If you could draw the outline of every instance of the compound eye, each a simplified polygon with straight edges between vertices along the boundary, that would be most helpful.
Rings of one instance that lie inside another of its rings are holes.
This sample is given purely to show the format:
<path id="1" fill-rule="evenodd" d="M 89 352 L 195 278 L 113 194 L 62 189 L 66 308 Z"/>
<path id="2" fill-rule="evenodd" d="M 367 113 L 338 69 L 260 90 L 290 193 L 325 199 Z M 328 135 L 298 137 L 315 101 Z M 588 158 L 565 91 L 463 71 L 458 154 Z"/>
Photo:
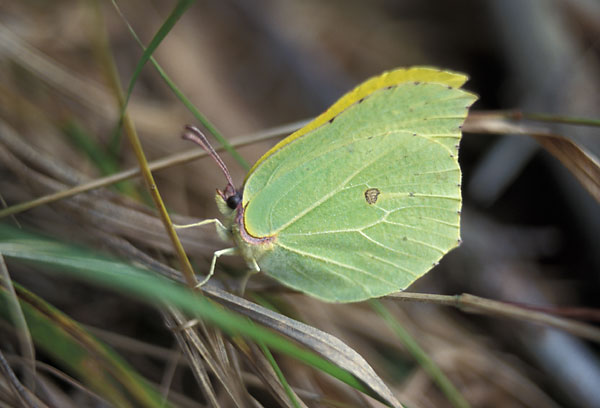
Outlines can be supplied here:
<path id="1" fill-rule="evenodd" d="M 236 209 L 239 204 L 242 200 L 242 191 L 237 191 L 234 195 L 230 196 L 226 199 L 227 206 L 231 209 Z"/>

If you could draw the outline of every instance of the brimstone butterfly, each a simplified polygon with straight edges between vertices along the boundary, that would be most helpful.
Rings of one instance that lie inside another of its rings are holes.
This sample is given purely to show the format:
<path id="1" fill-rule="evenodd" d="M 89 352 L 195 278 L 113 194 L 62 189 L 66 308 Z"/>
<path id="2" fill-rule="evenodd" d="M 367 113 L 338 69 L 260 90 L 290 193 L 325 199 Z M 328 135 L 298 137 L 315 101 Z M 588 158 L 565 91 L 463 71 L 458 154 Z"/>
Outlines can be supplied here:
<path id="1" fill-rule="evenodd" d="M 221 235 L 232 239 L 237 247 L 216 252 L 209 273 L 210 277 L 220 254 L 240 253 L 253 271 L 260 270 L 287 286 L 328 302 L 354 302 L 403 290 L 429 270 L 460 241 L 461 174 L 457 158 L 462 124 L 476 96 L 460 89 L 467 79 L 466 75 L 422 67 L 389 71 L 368 80 L 345 95 L 326 111 L 304 127 L 281 141 L 259 159 L 246 176 L 242 189 L 236 190 L 224 165 L 196 128 L 188 126 L 183 136 L 202 145 L 216 159 L 228 178 L 226 189 L 217 191 L 216 201 L 225 221 L 209 220 L 204 222 L 216 222 Z"/>

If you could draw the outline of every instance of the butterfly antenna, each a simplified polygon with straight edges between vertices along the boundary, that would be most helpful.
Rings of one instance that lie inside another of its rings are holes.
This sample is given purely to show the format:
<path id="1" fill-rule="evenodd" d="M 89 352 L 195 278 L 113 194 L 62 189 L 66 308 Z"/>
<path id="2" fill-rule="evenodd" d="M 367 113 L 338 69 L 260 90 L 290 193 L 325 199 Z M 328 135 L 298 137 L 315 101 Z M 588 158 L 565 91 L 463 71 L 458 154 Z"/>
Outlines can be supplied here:
<path id="1" fill-rule="evenodd" d="M 190 125 L 186 125 L 182 137 L 183 139 L 191 141 L 199 145 L 209 154 L 222 170 L 228 182 L 228 186 L 235 190 L 233 182 L 229 172 L 226 166 L 222 160 L 208 141 L 206 137 L 199 129 L 194 126 Z"/>

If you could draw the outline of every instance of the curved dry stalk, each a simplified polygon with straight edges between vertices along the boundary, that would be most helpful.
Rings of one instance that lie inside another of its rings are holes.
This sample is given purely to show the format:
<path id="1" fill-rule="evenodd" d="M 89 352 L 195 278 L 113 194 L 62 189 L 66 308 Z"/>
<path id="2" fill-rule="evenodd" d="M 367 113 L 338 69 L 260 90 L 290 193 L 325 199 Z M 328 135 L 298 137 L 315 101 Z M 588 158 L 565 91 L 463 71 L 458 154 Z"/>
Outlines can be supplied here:
<path id="1" fill-rule="evenodd" d="M 600 203 L 600 161 L 592 154 L 584 149 L 573 141 L 563 136 L 552 133 L 546 129 L 514 123 L 506 117 L 511 113 L 499 112 L 486 113 L 478 112 L 469 115 L 463 127 L 463 131 L 473 133 L 529 135 L 565 166 L 578 180 L 582 186 Z"/>

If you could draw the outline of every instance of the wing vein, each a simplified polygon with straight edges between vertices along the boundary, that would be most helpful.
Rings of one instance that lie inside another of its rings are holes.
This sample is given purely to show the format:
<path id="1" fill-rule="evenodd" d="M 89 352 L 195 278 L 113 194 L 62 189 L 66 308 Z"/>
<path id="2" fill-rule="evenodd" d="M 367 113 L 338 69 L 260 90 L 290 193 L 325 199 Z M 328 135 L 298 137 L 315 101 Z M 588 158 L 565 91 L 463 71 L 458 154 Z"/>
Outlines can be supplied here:
<path id="1" fill-rule="evenodd" d="M 389 285 L 398 286 L 392 282 L 382 278 L 382 277 L 359 268 L 344 264 L 335 260 L 307 252 L 298 250 L 294 248 L 292 248 L 280 243 L 278 243 L 279 246 L 291 252 L 304 256 L 318 260 L 327 264 L 335 265 L 346 269 L 354 271 Z M 349 279 L 343 275 L 338 273 L 331 270 L 334 274 L 347 278 L 345 279 Z M 355 281 L 350 279 L 350 281 L 354 283 L 358 283 Z"/>

